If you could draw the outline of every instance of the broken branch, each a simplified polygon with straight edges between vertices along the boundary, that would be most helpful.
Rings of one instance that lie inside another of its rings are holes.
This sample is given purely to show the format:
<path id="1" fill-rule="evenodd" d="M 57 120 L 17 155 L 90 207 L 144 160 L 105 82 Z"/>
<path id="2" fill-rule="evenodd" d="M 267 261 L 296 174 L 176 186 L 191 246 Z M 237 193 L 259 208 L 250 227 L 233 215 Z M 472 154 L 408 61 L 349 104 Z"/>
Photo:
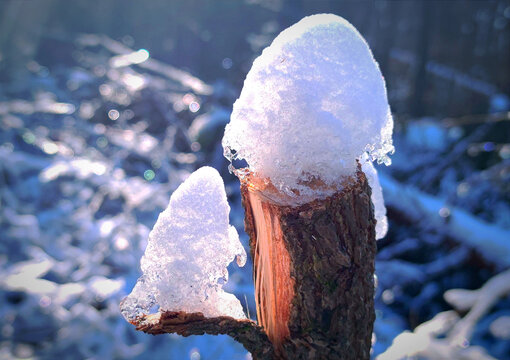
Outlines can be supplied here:
<path id="1" fill-rule="evenodd" d="M 209 334 L 212 335 L 225 334 L 230 336 L 243 345 L 252 355 L 254 359 L 266 360 L 274 358 L 273 347 L 262 327 L 258 326 L 254 321 L 246 319 L 236 319 L 226 316 L 207 318 L 200 312 L 192 313 L 168 311 L 150 315 L 146 315 L 138 318 L 131 323 L 136 326 L 136 330 L 142 331 L 149 334 L 155 335 L 167 333 L 174 333 L 184 336 Z"/>

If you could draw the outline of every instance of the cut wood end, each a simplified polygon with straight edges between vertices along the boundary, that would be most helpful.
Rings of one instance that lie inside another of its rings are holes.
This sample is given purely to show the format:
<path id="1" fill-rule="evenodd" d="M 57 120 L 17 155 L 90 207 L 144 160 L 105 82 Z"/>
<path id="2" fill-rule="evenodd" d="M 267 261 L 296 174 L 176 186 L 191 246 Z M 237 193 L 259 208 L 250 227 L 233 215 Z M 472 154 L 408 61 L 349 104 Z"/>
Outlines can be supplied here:
<path id="1" fill-rule="evenodd" d="M 359 178 L 359 172 L 362 173 L 360 164 L 358 162 L 358 170 L 356 174 L 341 179 L 338 183 L 332 184 L 326 184 L 321 178 L 314 176 L 308 176 L 309 180 L 298 181 L 299 184 L 309 188 L 313 193 L 309 194 L 302 194 L 299 190 L 291 189 L 286 192 L 281 191 L 273 184 L 269 178 L 260 176 L 260 175 L 249 170 L 249 168 L 233 169 L 233 173 L 238 177 L 241 183 L 241 188 L 245 187 L 251 192 L 255 192 L 266 201 L 285 206 L 298 206 L 318 200 L 324 199 L 333 195 L 345 187 L 351 186 L 357 182 Z"/>
<path id="2" fill-rule="evenodd" d="M 278 347 L 284 339 L 288 338 L 290 334 L 288 326 L 291 302 L 294 295 L 294 283 L 290 273 L 291 259 L 284 243 L 279 220 L 280 219 L 279 208 L 266 201 L 264 197 L 259 196 L 259 192 L 248 191 L 246 197 L 250 205 L 252 219 L 256 235 L 254 246 L 252 244 L 254 264 L 254 279 L 256 291 L 257 317 L 260 325 L 264 327 L 271 341 Z"/>

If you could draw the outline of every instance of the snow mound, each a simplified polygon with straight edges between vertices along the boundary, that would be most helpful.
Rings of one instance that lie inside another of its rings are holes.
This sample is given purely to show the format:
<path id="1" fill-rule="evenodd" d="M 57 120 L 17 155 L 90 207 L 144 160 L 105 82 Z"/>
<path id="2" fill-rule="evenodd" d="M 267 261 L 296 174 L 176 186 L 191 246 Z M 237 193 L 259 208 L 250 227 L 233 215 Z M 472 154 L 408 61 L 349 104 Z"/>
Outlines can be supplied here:
<path id="1" fill-rule="evenodd" d="M 141 262 L 142 274 L 131 293 L 121 304 L 121 312 L 127 320 L 134 320 L 137 316 L 154 312 L 158 308 L 164 311 L 202 312 L 206 317 L 229 316 L 236 318 L 245 318 L 241 304 L 233 294 L 226 293 L 222 288 L 228 279 L 227 266 L 237 257 L 238 266 L 244 266 L 246 259 L 246 253 L 239 240 L 238 234 L 234 227 L 229 225 L 229 207 L 222 179 L 217 171 L 210 167 L 203 167 L 196 171 L 172 194 L 168 207 L 162 212 L 149 236 L 148 244 Z"/>
<path id="2" fill-rule="evenodd" d="M 356 173 L 356 161 L 366 152 L 372 160 L 389 164 L 388 154 L 393 151 L 392 138 L 393 122 L 387 99 L 385 82 L 368 45 L 356 29 L 346 19 L 330 14 L 320 14 L 307 17 L 282 32 L 254 63 L 246 78 L 240 97 L 234 105 L 230 123 L 226 127 L 223 143 L 225 155 L 229 160 L 245 159 L 251 171 L 263 178 L 268 178 L 280 190 L 290 195 L 295 194 L 319 197 L 326 194 L 308 186 L 319 179 L 325 184 L 324 188 L 339 187 L 343 179 Z"/>

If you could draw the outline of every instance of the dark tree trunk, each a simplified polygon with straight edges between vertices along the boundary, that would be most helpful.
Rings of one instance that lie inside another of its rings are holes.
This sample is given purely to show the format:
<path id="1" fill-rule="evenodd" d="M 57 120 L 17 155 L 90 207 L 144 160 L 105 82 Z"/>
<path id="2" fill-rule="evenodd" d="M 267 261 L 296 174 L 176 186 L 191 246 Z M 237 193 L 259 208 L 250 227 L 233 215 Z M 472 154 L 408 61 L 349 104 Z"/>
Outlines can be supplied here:
<path id="1" fill-rule="evenodd" d="M 1 4 L 0 21 L 0 58 L 3 58 L 0 64 L 0 69 L 8 79 L 21 82 L 24 81 L 28 72 L 26 66 L 33 59 L 37 52 L 41 35 L 44 34 L 44 28 L 53 8 L 55 0 L 25 1 L 11 0 Z"/>
<path id="2" fill-rule="evenodd" d="M 417 59 L 416 70 L 414 78 L 414 92 L 411 112 L 416 117 L 423 116 L 425 112 L 424 107 L 424 100 L 427 84 L 427 73 L 426 68 L 429 57 L 429 48 L 431 23 L 433 19 L 432 15 L 433 5 L 435 4 L 424 1 L 421 3 L 422 7 L 422 23 L 419 32 L 419 36 L 417 40 Z"/>
<path id="3" fill-rule="evenodd" d="M 331 197 L 295 207 L 276 204 L 253 186 L 253 179 L 246 178 L 241 185 L 242 198 L 245 209 L 245 228 L 250 237 L 251 254 L 254 260 L 254 274 L 258 319 L 275 348 L 277 358 L 288 359 L 369 359 L 373 326 L 375 318 L 373 301 L 374 293 L 374 262 L 376 250 L 374 213 L 370 197 L 371 191 L 364 174 L 358 170 L 357 178 Z"/>

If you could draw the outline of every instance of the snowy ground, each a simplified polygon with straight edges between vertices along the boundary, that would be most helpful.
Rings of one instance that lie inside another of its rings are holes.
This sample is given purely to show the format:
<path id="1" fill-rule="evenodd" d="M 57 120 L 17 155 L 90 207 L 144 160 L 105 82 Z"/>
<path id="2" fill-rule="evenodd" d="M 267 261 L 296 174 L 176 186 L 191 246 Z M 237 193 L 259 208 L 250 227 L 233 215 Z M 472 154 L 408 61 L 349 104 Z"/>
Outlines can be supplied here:
<path id="1" fill-rule="evenodd" d="M 243 244 L 247 246 L 237 180 L 227 172 L 227 161 L 223 159 L 220 140 L 237 92 L 225 83 L 207 84 L 183 71 L 150 59 L 144 51 L 133 51 L 107 38 L 88 36 L 66 43 L 74 62 L 46 68 L 34 62 L 29 65 L 30 72 L 22 83 L 5 84 L 0 89 L 0 312 L 0 358 L 137 358 L 246 359 L 248 354 L 243 347 L 226 336 L 212 337 L 151 336 L 137 332 L 121 316 L 118 306 L 121 299 L 130 292 L 139 274 L 139 260 L 146 246 L 148 234 L 173 191 L 190 172 L 207 163 L 218 169 L 224 178 L 231 207 L 231 223 L 237 227 Z M 455 207 L 471 213 L 476 220 L 490 223 L 510 239 L 509 166 L 507 153 L 486 146 L 491 128 L 459 150 L 455 147 L 470 136 L 440 127 L 415 130 L 417 122 L 402 128 L 397 138 L 394 165 L 384 175 L 444 202 L 438 214 L 445 221 L 418 221 L 400 208 L 398 199 L 388 198 L 390 227 L 389 234 L 379 242 L 376 338 L 374 354 L 383 352 L 396 336 L 406 329 L 411 330 L 452 306 L 443 299 L 443 293 L 452 288 L 475 289 L 509 266 L 490 259 L 448 231 L 449 218 Z M 502 296 L 475 325 L 472 341 L 462 345 L 481 345 L 493 358 L 510 359 L 509 325 L 510 300 Z M 255 314 L 250 263 L 243 269 L 231 266 L 227 290 L 236 294 L 250 314 Z M 474 144 L 482 144 L 476 157 L 465 155 Z"/>

